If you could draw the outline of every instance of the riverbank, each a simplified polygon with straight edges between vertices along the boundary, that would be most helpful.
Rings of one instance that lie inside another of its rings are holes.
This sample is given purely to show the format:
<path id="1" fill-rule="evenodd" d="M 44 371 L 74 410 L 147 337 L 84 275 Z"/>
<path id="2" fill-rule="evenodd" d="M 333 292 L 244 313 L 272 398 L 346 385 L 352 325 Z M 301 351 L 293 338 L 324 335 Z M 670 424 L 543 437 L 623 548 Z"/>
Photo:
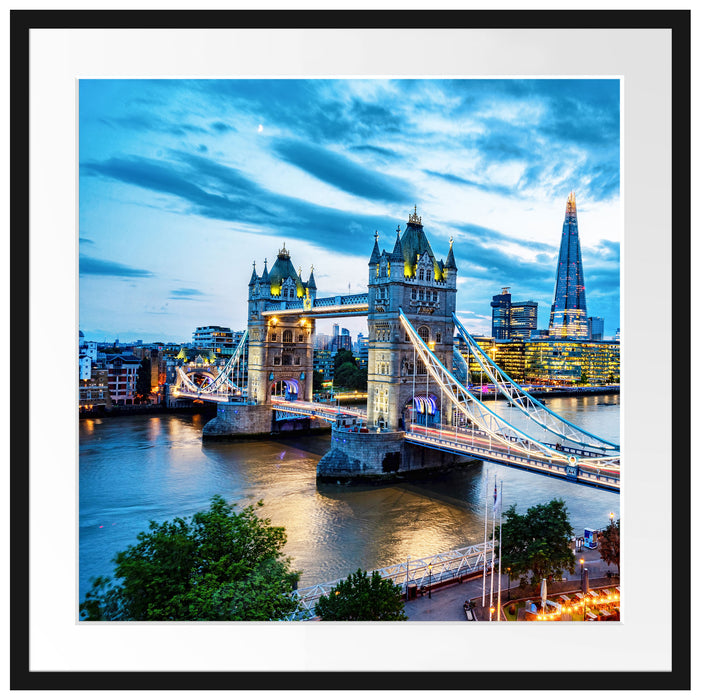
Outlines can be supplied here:
<path id="1" fill-rule="evenodd" d="M 90 419 L 112 417 L 147 415 L 172 415 L 170 414 L 215 416 L 217 412 L 217 404 L 202 403 L 200 404 L 192 404 L 188 406 L 173 406 L 169 407 L 164 405 L 147 404 L 139 405 L 115 405 L 108 407 L 101 406 L 89 411 L 79 411 L 79 418 L 86 418 Z"/>
<path id="2" fill-rule="evenodd" d="M 481 574 L 460 583 L 451 583 L 432 589 L 430 596 L 427 591 L 416 599 L 405 602 L 405 613 L 410 621 L 467 621 L 464 605 L 466 600 L 475 602 L 474 613 L 477 620 L 484 621 L 489 620 L 489 598 L 491 579 L 489 573 L 484 581 L 486 606 L 482 607 L 483 579 Z M 582 558 L 590 576 L 590 588 L 612 585 L 619 585 L 619 578 L 607 577 L 607 571 L 614 571 L 614 566 L 607 565 L 601 558 L 597 550 L 584 549 L 576 555 L 575 573 L 563 571 L 564 580 L 548 584 L 548 596 L 580 590 L 580 559 Z M 501 598 L 503 604 L 511 600 L 518 600 L 529 598 L 536 600 L 538 593 L 536 587 L 514 585 L 510 590 L 507 576 L 503 574 Z M 495 600 L 497 595 L 498 578 L 496 574 L 493 581 Z"/>

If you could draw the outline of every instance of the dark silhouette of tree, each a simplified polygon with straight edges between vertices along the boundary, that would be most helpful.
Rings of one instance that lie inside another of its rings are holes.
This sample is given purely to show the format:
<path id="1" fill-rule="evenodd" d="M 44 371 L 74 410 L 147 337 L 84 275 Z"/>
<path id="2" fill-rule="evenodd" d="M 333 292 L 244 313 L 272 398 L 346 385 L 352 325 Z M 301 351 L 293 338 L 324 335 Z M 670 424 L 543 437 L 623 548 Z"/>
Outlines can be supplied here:
<path id="1" fill-rule="evenodd" d="M 363 390 L 367 388 L 367 373 L 365 369 L 359 368 L 352 352 L 345 349 L 339 349 L 334 358 L 334 383 L 336 387 L 343 387 L 351 389 L 361 389 Z"/>
<path id="2" fill-rule="evenodd" d="M 598 540 L 598 550 L 602 559 L 608 564 L 612 564 L 616 565 L 619 573 L 620 569 L 620 519 L 611 522 L 607 527 L 599 533 Z"/>
<path id="3" fill-rule="evenodd" d="M 575 567 L 574 557 L 570 544 L 573 533 L 564 501 L 560 499 L 554 499 L 547 503 L 536 505 L 528 509 L 525 515 L 519 514 L 514 504 L 503 514 L 506 518 L 502 526 L 502 570 L 506 573 L 510 568 L 514 579 L 519 576 L 522 586 L 528 582 L 537 586 L 543 578 L 560 577 L 564 568 L 574 573 Z M 499 528 L 497 525 L 495 537 L 498 550 L 499 536 Z"/>
<path id="4" fill-rule="evenodd" d="M 369 576 L 359 568 L 355 573 L 350 575 L 334 587 L 328 596 L 321 596 L 315 606 L 315 612 L 323 621 L 350 621 L 407 620 L 404 610 L 404 604 L 401 593 L 401 588 L 375 571 Z"/>
<path id="5" fill-rule="evenodd" d="M 115 556 L 115 580 L 99 576 L 81 604 L 81 617 L 85 620 L 184 620 L 192 621 L 278 620 L 297 610 L 298 605 L 292 594 L 300 574 L 289 569 L 290 561 L 281 554 L 286 540 L 284 528 L 270 526 L 270 520 L 258 517 L 254 505 L 237 512 L 220 496 L 214 496 L 208 511 L 196 513 L 189 521 L 179 518 L 161 524 L 150 522 L 149 531 L 139 533 L 136 543 Z"/>
<path id="6" fill-rule="evenodd" d="M 142 360 L 137 370 L 136 384 L 135 389 L 135 397 L 138 403 L 148 402 L 151 392 L 151 359 L 145 356 Z"/>

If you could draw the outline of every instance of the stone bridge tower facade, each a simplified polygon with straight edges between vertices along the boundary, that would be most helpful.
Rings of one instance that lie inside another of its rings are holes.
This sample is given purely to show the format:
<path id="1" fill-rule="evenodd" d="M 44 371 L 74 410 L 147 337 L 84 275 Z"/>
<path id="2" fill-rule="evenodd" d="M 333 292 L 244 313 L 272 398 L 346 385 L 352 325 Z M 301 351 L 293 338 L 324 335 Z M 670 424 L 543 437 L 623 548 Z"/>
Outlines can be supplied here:
<path id="1" fill-rule="evenodd" d="M 369 305 L 368 324 L 369 338 L 367 426 L 398 430 L 403 429 L 408 407 L 413 404 L 414 393 L 425 396 L 427 380 L 426 370 L 423 364 L 415 355 L 413 346 L 402 327 L 398 312 L 400 307 L 420 335 L 446 367 L 452 368 L 454 326 L 452 315 L 456 308 L 457 272 L 451 239 L 447 260 L 435 258 L 415 207 L 403 234 L 398 226 L 395 244 L 391 252 L 379 250 L 377 233 L 369 264 Z M 428 385 L 433 392 L 433 381 Z"/>
<path id="2" fill-rule="evenodd" d="M 304 309 L 312 304 L 317 292 L 312 267 L 308 282 L 303 282 L 300 270 L 296 271 L 291 261 L 289 252 L 284 246 L 279 252 L 272 269 L 268 271 L 266 258 L 262 275 L 258 276 L 254 265 L 249 285 L 248 302 L 248 399 L 259 405 L 270 405 L 273 390 L 295 396 L 301 400 L 312 401 L 313 385 L 313 335 L 315 331 L 315 320 L 296 314 L 276 315 L 276 309 L 282 310 L 295 305 Z"/>

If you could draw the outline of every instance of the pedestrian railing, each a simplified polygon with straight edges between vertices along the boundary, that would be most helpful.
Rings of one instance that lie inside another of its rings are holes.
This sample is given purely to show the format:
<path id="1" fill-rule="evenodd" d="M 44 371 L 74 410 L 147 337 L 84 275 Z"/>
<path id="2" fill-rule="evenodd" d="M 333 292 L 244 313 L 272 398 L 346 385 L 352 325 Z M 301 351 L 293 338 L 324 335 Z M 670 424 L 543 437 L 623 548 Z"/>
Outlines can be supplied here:
<path id="1" fill-rule="evenodd" d="M 403 594 L 407 594 L 407 587 L 414 583 L 417 587 L 433 585 L 465 575 L 481 572 L 486 561 L 491 558 L 492 541 L 483 543 L 460 548 L 418 559 L 410 560 L 374 570 L 384 578 L 390 580 L 396 585 L 401 586 Z M 336 585 L 346 579 L 342 578 L 334 581 L 314 585 L 299 589 L 293 593 L 300 604 L 300 612 L 290 616 L 287 620 L 308 620 L 315 617 L 315 605 L 319 598 L 330 593 Z M 372 575 L 373 571 L 369 571 L 368 576 Z"/>

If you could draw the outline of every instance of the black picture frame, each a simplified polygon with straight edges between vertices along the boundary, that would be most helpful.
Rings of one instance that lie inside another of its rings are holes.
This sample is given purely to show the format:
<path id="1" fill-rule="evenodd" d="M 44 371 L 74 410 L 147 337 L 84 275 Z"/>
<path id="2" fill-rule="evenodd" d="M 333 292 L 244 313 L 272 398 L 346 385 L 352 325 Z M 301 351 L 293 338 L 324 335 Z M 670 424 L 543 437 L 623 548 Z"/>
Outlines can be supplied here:
<path id="1" fill-rule="evenodd" d="M 248 27 L 253 28 L 328 27 L 431 28 L 460 27 L 487 28 L 647 28 L 670 29 L 672 37 L 672 124 L 672 191 L 680 193 L 678 205 L 672 208 L 673 259 L 682 263 L 672 277 L 673 323 L 680 319 L 682 328 L 689 328 L 690 304 L 690 43 L 690 11 L 666 11 L 424 11 L 178 11 L 32 11 L 18 10 L 10 12 L 11 56 L 11 165 L 10 260 L 11 338 L 29 339 L 30 222 L 29 217 L 30 109 L 29 60 L 30 30 L 72 28 L 209 28 Z M 360 671 L 356 672 L 159 672 L 32 671 L 30 667 L 29 612 L 29 536 L 30 520 L 29 395 L 22 387 L 27 378 L 19 372 L 11 376 L 12 409 L 10 418 L 11 566 L 11 690 L 118 690 L 281 689 L 402 690 L 469 689 L 476 690 L 577 689 L 573 671 L 496 673 L 485 671 L 450 672 L 420 671 L 413 673 Z M 686 690 L 690 688 L 690 619 L 672 610 L 673 659 L 671 672 L 594 671 L 580 684 L 592 690 Z M 690 481 L 689 412 L 686 404 L 680 404 L 689 415 L 679 417 L 680 440 L 672 445 L 672 459 L 680 463 L 679 488 L 672 487 L 673 509 L 681 522 L 690 523 L 690 500 L 684 492 Z M 678 568 L 679 600 L 690 599 L 690 528 L 673 528 L 671 555 L 673 572 Z M 690 364 L 689 331 L 673 337 L 673 355 L 683 367 Z"/>

